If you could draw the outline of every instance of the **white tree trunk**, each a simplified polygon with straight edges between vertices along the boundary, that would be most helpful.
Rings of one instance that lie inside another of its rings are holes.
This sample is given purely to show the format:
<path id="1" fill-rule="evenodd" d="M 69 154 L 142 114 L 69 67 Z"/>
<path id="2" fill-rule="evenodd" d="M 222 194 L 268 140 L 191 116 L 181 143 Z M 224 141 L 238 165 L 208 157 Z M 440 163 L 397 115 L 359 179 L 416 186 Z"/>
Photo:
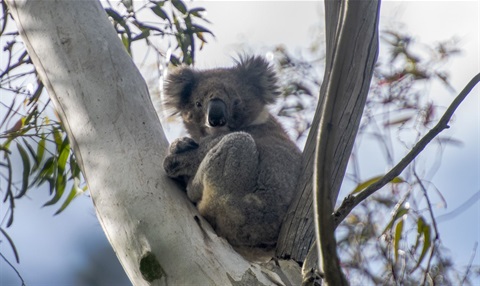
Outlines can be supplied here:
<path id="1" fill-rule="evenodd" d="M 45 1 L 31 0 L 15 1 L 9 0 L 8 4 L 32 60 L 46 88 L 65 127 L 86 180 L 101 224 L 122 265 L 134 285 L 162 285 L 169 284 L 192 285 L 229 285 L 241 280 L 241 285 L 262 283 L 271 285 L 279 276 L 261 266 L 249 263 L 239 255 L 222 239 L 218 238 L 175 184 L 165 176 L 162 165 L 168 143 L 161 129 L 161 125 L 151 102 L 146 84 L 125 50 L 99 2 L 95 0 L 81 1 Z"/>

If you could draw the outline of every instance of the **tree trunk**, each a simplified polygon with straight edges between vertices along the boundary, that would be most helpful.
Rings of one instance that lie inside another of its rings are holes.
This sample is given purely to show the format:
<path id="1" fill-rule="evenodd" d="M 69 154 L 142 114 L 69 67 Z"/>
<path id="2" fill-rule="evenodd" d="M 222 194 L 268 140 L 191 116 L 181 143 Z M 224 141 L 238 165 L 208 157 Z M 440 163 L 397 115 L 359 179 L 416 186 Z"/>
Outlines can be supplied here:
<path id="1" fill-rule="evenodd" d="M 330 123 L 335 132 L 335 137 L 331 146 L 336 146 L 329 163 L 331 172 L 329 198 L 334 207 L 341 186 L 363 111 L 378 50 L 378 21 L 380 1 L 325 1 L 326 51 L 326 58 L 325 73 L 321 89 L 317 108 L 303 154 L 302 173 L 296 192 L 297 196 L 291 206 L 283 224 L 277 249 L 277 256 L 294 259 L 296 261 L 304 261 L 315 240 L 315 230 L 313 208 L 313 176 L 317 134 L 323 106 L 327 96 L 333 97 L 337 102 L 331 110 L 334 118 L 330 118 Z M 348 26 L 342 36 L 347 43 L 342 45 L 339 51 L 340 28 Z M 334 56 L 341 57 L 343 61 L 334 62 Z M 334 69 L 340 72 L 332 78 L 332 73 Z M 334 91 L 327 95 L 328 88 Z M 333 136 L 326 133 L 322 136 Z"/>
<path id="2" fill-rule="evenodd" d="M 89 188 L 101 224 L 128 276 L 134 285 L 165 284 L 250 285 L 255 284 L 298 284 L 298 269 L 286 270 L 288 264 L 280 260 L 283 271 L 273 264 L 261 265 L 250 263 L 233 251 L 226 241 L 218 237 L 201 217 L 177 185 L 165 176 L 162 165 L 168 144 L 150 99 L 146 84 L 119 39 L 99 2 L 95 0 L 67 1 L 9 0 L 8 4 L 32 60 L 47 90 L 64 125 Z M 331 204 L 336 200 L 358 125 L 370 79 L 372 58 L 376 56 L 377 42 L 376 26 L 378 11 L 369 8 L 367 13 L 356 19 L 358 25 L 343 36 L 352 38 L 352 51 L 344 51 L 346 59 L 342 64 L 348 79 L 335 79 L 338 88 L 333 96 L 351 95 L 343 106 L 334 106 L 334 113 L 340 121 L 334 126 L 343 132 L 335 136 L 339 144 L 335 151 L 331 182 Z M 303 261 L 314 238 L 312 207 L 313 158 L 316 134 L 320 113 L 317 111 L 304 155 L 303 174 L 297 199 L 293 204 L 282 231 L 277 254 Z M 339 29 L 347 16 L 344 7 L 355 9 L 355 1 L 326 1 L 327 53 L 326 71 L 319 106 L 325 101 L 326 84 L 332 84 L 333 57 L 336 52 Z M 357 16 L 365 11 L 359 8 Z M 375 22 L 375 29 L 370 25 Z"/>
<path id="3" fill-rule="evenodd" d="M 326 53 L 331 56 L 330 61 L 331 67 L 325 77 L 322 88 L 322 100 L 319 105 L 320 116 L 317 139 L 314 168 L 314 204 L 316 228 L 316 242 L 320 259 L 320 270 L 324 273 L 325 285 L 349 285 L 343 274 L 337 254 L 337 247 L 334 234 L 336 226 L 333 219 L 334 207 L 345 173 L 364 108 L 378 52 L 378 27 L 379 1 L 344 1 L 330 5 L 326 1 L 326 12 L 332 12 L 338 16 L 338 25 L 327 30 L 327 34 L 334 38 Z"/>
<path id="4" fill-rule="evenodd" d="M 7 1 L 32 61 L 53 102 L 65 128 L 89 188 L 99 220 L 124 269 L 134 285 L 164 285 L 168 284 L 191 285 L 240 285 L 288 283 L 285 274 L 276 275 L 271 264 L 262 266 L 250 263 L 235 252 L 226 241 L 217 236 L 174 182 L 166 177 L 162 165 L 168 144 L 151 101 L 146 84 L 127 53 L 98 1 L 50 1 L 25 0 L 21 1 Z"/>

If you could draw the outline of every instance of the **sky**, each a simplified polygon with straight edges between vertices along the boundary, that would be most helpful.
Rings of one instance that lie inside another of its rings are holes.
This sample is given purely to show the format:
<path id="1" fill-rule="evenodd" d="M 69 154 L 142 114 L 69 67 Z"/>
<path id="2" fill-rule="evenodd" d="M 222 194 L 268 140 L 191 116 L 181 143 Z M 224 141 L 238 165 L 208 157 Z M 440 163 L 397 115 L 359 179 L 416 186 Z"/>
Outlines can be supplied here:
<path id="1" fill-rule="evenodd" d="M 56 208 L 41 207 L 46 200 L 47 191 L 41 189 L 30 192 L 29 199 L 18 200 L 14 225 L 8 230 L 15 242 L 22 261 L 16 267 L 29 285 L 78 285 L 77 274 L 97 259 L 94 253 L 100 253 L 108 244 L 95 216 L 95 211 L 88 196 L 77 198 L 62 215 L 53 216 Z M 267 1 L 263 2 L 220 2 L 195 2 L 194 6 L 206 7 L 207 17 L 213 24 L 209 26 L 216 35 L 197 56 L 197 68 L 207 68 L 232 65 L 232 58 L 238 54 L 238 48 L 245 42 L 261 51 L 281 43 L 293 51 L 307 48 L 312 40 L 310 31 L 323 20 L 323 4 L 316 2 Z M 459 38 L 463 53 L 450 63 L 451 81 L 456 93 L 447 91 L 439 85 L 433 85 L 428 89 L 438 105 L 447 106 L 456 94 L 480 69 L 480 1 L 387 1 L 382 3 L 380 29 L 396 21 L 405 24 L 405 29 L 421 42 L 432 43 L 455 36 Z M 439 215 L 452 211 L 480 191 L 480 88 L 476 87 L 456 112 L 452 126 L 445 134 L 461 141 L 462 146 L 445 148 L 441 167 L 431 179 L 440 188 L 448 204 L 446 209 L 438 208 L 434 211 Z M 453 219 L 443 221 L 439 226 L 443 244 L 450 248 L 455 262 L 464 265 L 470 259 L 475 242 L 480 242 L 480 200 L 470 199 L 474 204 Z M 19 280 L 8 266 L 0 259 L 0 285 L 20 285 Z M 129 285 L 123 277 L 109 275 L 120 280 L 104 281 L 102 285 Z M 1 243 L 2 251 L 10 261 L 14 260 L 5 243 Z M 368 158 L 373 150 L 366 148 L 362 156 Z M 480 264 L 480 250 L 477 251 L 474 263 Z M 371 174 L 376 176 L 378 166 L 372 166 Z M 427 149 L 427 155 L 436 153 Z M 105 263 L 98 262 L 102 270 Z M 169 130 L 174 135 L 176 130 Z M 370 174 L 365 172 L 365 178 Z"/>
<path id="2" fill-rule="evenodd" d="M 439 215 L 450 212 L 476 194 L 476 202 L 471 207 L 454 219 L 439 223 L 441 237 L 443 244 L 452 249 L 452 257 L 458 262 L 467 264 L 471 256 L 475 242 L 480 242 L 480 201 L 478 197 L 480 185 L 480 88 L 478 85 L 456 111 L 451 128 L 442 134 L 462 141 L 462 146 L 445 148 L 441 167 L 431 180 L 440 189 L 447 203 L 447 209 L 437 208 L 435 214 Z M 473 76 L 480 72 L 480 2 L 476 1 L 464 2 L 459 1 L 451 2 L 408 2 L 404 3 L 388 2 L 383 4 L 385 11 L 390 5 L 400 7 L 397 9 L 393 8 L 390 13 L 398 15 L 401 22 L 406 23 L 409 30 L 420 40 L 426 42 L 434 42 L 454 36 L 460 38 L 460 44 L 463 54 L 451 62 L 450 68 L 452 84 L 456 92 L 451 94 L 440 86 L 431 86 L 431 94 L 439 106 L 448 106 L 453 98 L 467 83 Z M 474 262 L 478 265 L 480 261 L 480 255 L 478 249 Z M 382 21 L 387 20 L 383 16 Z"/>

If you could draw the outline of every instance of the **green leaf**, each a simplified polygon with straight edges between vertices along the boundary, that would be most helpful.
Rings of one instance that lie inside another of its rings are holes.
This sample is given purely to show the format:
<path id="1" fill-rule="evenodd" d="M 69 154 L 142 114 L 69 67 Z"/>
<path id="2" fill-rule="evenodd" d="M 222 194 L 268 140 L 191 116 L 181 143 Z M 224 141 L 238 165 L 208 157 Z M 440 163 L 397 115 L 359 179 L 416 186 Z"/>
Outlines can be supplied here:
<path id="1" fill-rule="evenodd" d="M 404 219 L 400 220 L 396 226 L 395 230 L 394 241 L 394 252 L 395 260 L 397 263 L 398 259 L 398 251 L 400 246 L 400 242 L 402 235 L 404 223 Z"/>
<path id="2" fill-rule="evenodd" d="M 43 207 L 55 204 L 56 203 L 59 201 L 63 194 L 66 186 L 66 178 L 64 174 L 60 173 L 58 173 L 56 177 L 56 178 L 54 186 L 55 194 L 53 198 L 49 201 L 44 204 Z"/>
<path id="3" fill-rule="evenodd" d="M 173 55 L 172 54 L 170 58 L 170 62 L 173 66 L 177 66 L 181 65 L 181 61 L 180 60 L 177 56 Z"/>
<path id="4" fill-rule="evenodd" d="M 178 0 L 171 0 L 171 2 L 175 8 L 183 14 L 185 14 L 187 13 L 187 9 L 184 3 L 182 2 L 184 1 Z"/>
<path id="5" fill-rule="evenodd" d="M 67 198 L 60 208 L 56 211 L 54 215 L 56 215 L 60 213 L 70 204 L 73 199 L 83 192 L 78 186 L 78 179 L 74 179 L 74 183 Z"/>
<path id="6" fill-rule="evenodd" d="M 28 116 L 24 118 L 23 124 L 26 125 L 28 125 L 30 123 L 31 119 L 35 117 L 36 118 L 38 114 L 38 111 L 36 106 L 28 115 Z"/>
<path id="7" fill-rule="evenodd" d="M 130 42 L 128 36 L 127 37 L 125 33 L 122 33 L 121 36 L 122 42 L 126 50 L 129 54 L 131 57 L 131 51 Z"/>
<path id="8" fill-rule="evenodd" d="M 110 8 L 106 8 L 105 10 L 108 16 L 109 16 L 114 20 L 119 23 L 123 23 L 124 21 L 123 17 L 115 11 L 114 10 Z"/>
<path id="9" fill-rule="evenodd" d="M 180 24 L 180 22 L 177 17 L 176 14 L 173 14 L 173 22 L 175 26 L 176 30 L 177 28 L 178 33 L 175 34 L 176 37 L 181 37 L 183 36 L 184 38 L 183 32 L 182 34 L 183 30 Z"/>
<path id="10" fill-rule="evenodd" d="M 43 133 L 37 147 L 36 158 L 36 162 L 38 162 L 38 165 L 35 165 L 32 170 L 32 172 L 36 170 L 40 165 L 43 159 L 43 157 L 45 149 L 46 139 Z"/>
<path id="11" fill-rule="evenodd" d="M 30 161 L 27 153 L 23 147 L 19 144 L 17 144 L 17 147 L 21 157 L 23 165 L 23 166 L 22 186 L 20 191 L 15 197 L 15 198 L 19 198 L 23 196 L 26 192 L 28 187 L 28 180 L 30 173 Z"/>
<path id="12" fill-rule="evenodd" d="M 116 26 L 115 27 L 117 31 L 117 33 L 121 35 L 122 41 L 129 55 L 131 55 L 131 46 L 130 48 L 131 42 L 131 31 L 128 25 L 128 24 L 122 16 L 111 8 L 104 9 L 108 15 L 124 29 L 122 32 L 122 30 L 118 30 Z"/>
<path id="13" fill-rule="evenodd" d="M 55 183 L 56 179 L 53 177 L 48 177 L 50 178 L 46 178 L 46 180 L 49 184 L 49 194 L 53 194 L 55 190 Z"/>
<path id="14" fill-rule="evenodd" d="M 53 128 L 53 133 L 54 141 L 56 145 L 57 149 L 57 150 L 59 153 L 63 142 L 61 134 L 58 128 Z"/>
<path id="15" fill-rule="evenodd" d="M 81 173 L 80 167 L 79 167 L 77 162 L 75 156 L 71 155 L 70 158 L 69 162 L 70 166 L 71 178 L 80 178 L 80 171 Z"/>
<path id="16" fill-rule="evenodd" d="M 14 253 L 15 258 L 17 263 L 19 263 L 19 256 L 17 250 L 13 241 L 7 233 L 1 228 L 0 227 L 0 231 L 5 237 L 9 243 Z"/>
<path id="17" fill-rule="evenodd" d="M 28 141 L 23 138 L 22 137 L 23 142 L 27 148 L 30 154 L 35 161 L 35 164 L 33 165 L 38 165 L 40 162 L 37 161 L 37 155 L 35 151 L 32 146 L 28 143 Z"/>
<path id="18" fill-rule="evenodd" d="M 152 1 L 150 2 L 154 3 L 160 7 L 163 7 L 164 5 L 167 1 L 168 0 L 161 0 L 159 1 Z"/>
<path id="19" fill-rule="evenodd" d="M 139 40 L 146 38 L 150 36 L 150 29 L 146 28 L 143 28 L 141 33 L 133 38 L 131 42 Z"/>
<path id="20" fill-rule="evenodd" d="M 372 178 L 357 185 L 357 187 L 349 194 L 356 194 L 362 191 L 378 181 L 384 177 L 382 176 L 377 176 Z M 396 184 L 405 182 L 402 178 L 398 177 L 394 177 L 389 183 L 393 183 Z"/>
<path id="21" fill-rule="evenodd" d="M 398 209 L 398 210 L 387 225 L 382 233 L 382 235 L 384 234 L 393 227 L 394 223 L 400 218 L 401 218 L 405 215 L 408 214 L 409 210 L 409 209 L 402 207 Z"/>
<path id="22" fill-rule="evenodd" d="M 59 151 L 58 162 L 58 166 L 57 166 L 60 173 L 64 173 L 67 160 L 69 156 L 70 152 L 70 147 L 68 139 L 66 136 Z"/>
<path id="23" fill-rule="evenodd" d="M 406 182 L 404 181 L 406 180 L 404 180 L 400 177 L 396 177 L 394 178 L 389 182 L 395 184 Z"/>
<path id="24" fill-rule="evenodd" d="M 121 2 L 127 10 L 129 12 L 133 12 L 133 1 L 131 0 L 121 0 Z"/>
<path id="25" fill-rule="evenodd" d="M 155 14 L 164 20 L 168 20 L 168 22 L 171 22 L 169 17 L 167 13 L 163 10 L 159 4 L 158 2 L 157 5 L 150 8 Z M 163 2 L 162 5 L 163 7 Z"/>
<path id="26" fill-rule="evenodd" d="M 414 271 L 420 265 L 426 255 L 427 251 L 430 249 L 431 245 L 431 228 L 425 221 L 422 217 L 420 217 L 417 222 L 417 234 L 418 232 L 417 240 L 420 240 L 421 237 L 423 237 L 423 247 L 417 264 L 414 268 Z M 415 249 L 416 249 L 418 245 L 416 243 Z"/>
<path id="27" fill-rule="evenodd" d="M 33 183 L 37 183 L 37 186 L 39 186 L 49 179 L 53 177 L 55 169 L 55 158 L 53 157 L 49 157 L 43 165 Z"/>
<path id="28" fill-rule="evenodd" d="M 6 194 L 4 198 L 3 202 L 6 202 L 8 198 L 9 199 L 10 205 L 10 215 L 8 220 L 7 221 L 7 229 L 13 222 L 13 213 L 14 215 L 13 209 L 15 206 L 15 202 L 12 191 L 12 167 L 10 157 L 6 154 L 5 158 L 7 162 L 8 167 L 7 188 Z"/>
<path id="29" fill-rule="evenodd" d="M 423 232 L 423 226 L 425 223 L 423 218 L 421 217 L 419 217 L 417 221 L 417 236 L 415 244 L 413 250 L 413 252 L 416 252 L 417 249 L 420 244 L 420 242 Z"/>
<path id="30" fill-rule="evenodd" d="M 211 23 L 208 19 L 204 18 L 201 12 L 204 12 L 205 10 L 205 8 L 199 7 L 195 8 L 192 8 L 188 13 L 200 19 L 201 19 L 207 23 Z"/>
<path id="31" fill-rule="evenodd" d="M 199 13 L 205 11 L 205 8 L 201 7 L 196 7 L 198 8 L 191 8 L 193 9 L 189 10 L 189 14 L 191 14 L 197 17 L 201 17 L 200 18 L 203 16 Z"/>
<path id="32" fill-rule="evenodd" d="M 196 24 L 192 24 L 192 31 L 195 33 L 208 33 L 212 35 L 214 34 L 208 29 L 202 26 Z"/>
<path id="33" fill-rule="evenodd" d="M 5 142 L 1 145 L 1 149 L 7 152 L 9 152 L 10 144 L 14 137 L 13 136 L 9 136 Z"/>

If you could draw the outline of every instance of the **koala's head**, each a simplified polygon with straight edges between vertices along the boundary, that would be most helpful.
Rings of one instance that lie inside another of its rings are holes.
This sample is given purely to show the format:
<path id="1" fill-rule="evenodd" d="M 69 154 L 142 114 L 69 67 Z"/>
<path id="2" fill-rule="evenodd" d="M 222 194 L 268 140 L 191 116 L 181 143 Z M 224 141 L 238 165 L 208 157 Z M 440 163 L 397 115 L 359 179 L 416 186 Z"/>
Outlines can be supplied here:
<path id="1" fill-rule="evenodd" d="M 261 124 L 267 121 L 269 114 L 265 107 L 268 104 L 273 103 L 279 94 L 275 74 L 267 62 L 262 57 L 250 57 L 239 60 L 236 66 L 229 68 L 222 68 L 200 71 L 186 67 L 178 68 L 168 76 L 165 89 L 165 106 L 174 110 L 174 114 L 179 113 L 190 135 L 195 139 L 219 132 L 236 131 L 250 125 Z"/>

